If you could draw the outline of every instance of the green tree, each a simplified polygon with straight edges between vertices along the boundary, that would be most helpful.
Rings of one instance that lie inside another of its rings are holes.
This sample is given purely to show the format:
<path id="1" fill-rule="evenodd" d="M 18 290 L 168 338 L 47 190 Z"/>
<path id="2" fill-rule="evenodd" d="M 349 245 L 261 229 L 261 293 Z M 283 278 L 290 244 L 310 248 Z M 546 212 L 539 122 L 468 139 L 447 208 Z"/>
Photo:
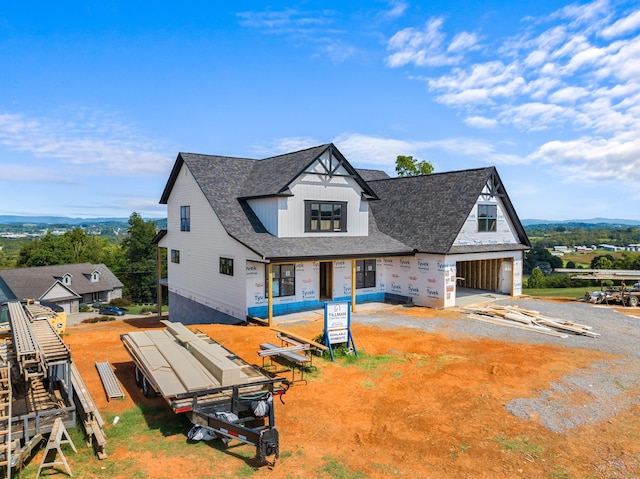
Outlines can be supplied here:
<path id="1" fill-rule="evenodd" d="M 15 265 L 15 261 L 6 254 L 5 253 L 1 247 L 0 248 L 0 269 L 12 269 Z"/>
<path id="2" fill-rule="evenodd" d="M 597 260 L 592 263 L 592 268 L 595 269 L 601 269 L 608 270 L 613 269 L 614 262 L 609 258 L 605 256 L 600 256 Z"/>
<path id="3" fill-rule="evenodd" d="M 592 260 L 590 266 L 591 269 L 613 269 L 613 267 L 615 260 L 613 256 L 609 254 L 605 254 L 607 255 L 603 255 L 595 256 Z"/>
<path id="4" fill-rule="evenodd" d="M 398 155 L 396 161 L 395 168 L 397 175 L 401 177 L 410 176 L 427 175 L 432 173 L 434 169 L 432 163 L 425 161 L 420 161 L 410 156 Z"/>
<path id="5" fill-rule="evenodd" d="M 73 254 L 71 244 L 61 236 L 54 235 L 48 231 L 43 237 L 34 239 L 32 242 L 28 243 L 22 247 L 18 255 L 17 267 L 33 267 L 72 263 Z"/>
<path id="6" fill-rule="evenodd" d="M 113 257 L 120 248 L 110 243 L 108 239 L 89 235 L 79 227 L 58 236 L 49 232 L 44 236 L 24 245 L 20 250 L 18 256 L 17 267 L 29 267 L 90 262 L 91 264 L 104 263 L 111 268 L 115 263 Z"/>
<path id="7" fill-rule="evenodd" d="M 527 288 L 531 289 L 535 289 L 544 287 L 545 281 L 545 277 L 544 275 L 539 267 L 535 267 L 532 271 L 530 276 L 527 281 Z"/>
<path id="8" fill-rule="evenodd" d="M 156 248 L 152 241 L 156 233 L 156 226 L 154 221 L 145 222 L 139 214 L 134 212 L 129 219 L 129 227 L 121 245 L 122 251 L 118 277 L 123 283 L 130 298 L 139 301 L 146 301 L 156 298 Z"/>

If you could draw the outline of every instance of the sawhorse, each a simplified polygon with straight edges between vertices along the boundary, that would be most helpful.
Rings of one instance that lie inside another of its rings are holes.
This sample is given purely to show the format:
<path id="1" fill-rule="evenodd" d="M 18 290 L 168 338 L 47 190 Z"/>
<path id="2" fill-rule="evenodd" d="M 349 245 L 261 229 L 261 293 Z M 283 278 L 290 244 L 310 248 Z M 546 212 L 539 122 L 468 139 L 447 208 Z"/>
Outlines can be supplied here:
<path id="1" fill-rule="evenodd" d="M 51 468 L 59 465 L 63 465 L 68 475 L 73 476 L 65 457 L 61 450 L 61 444 L 66 443 L 70 444 L 74 452 L 78 453 L 60 417 L 55 419 L 43 457 L 42 462 L 39 467 L 36 477 L 38 479 L 43 468 Z M 56 460 L 55 454 L 51 462 L 46 462 L 50 450 L 55 450 L 60 457 L 59 461 Z"/>

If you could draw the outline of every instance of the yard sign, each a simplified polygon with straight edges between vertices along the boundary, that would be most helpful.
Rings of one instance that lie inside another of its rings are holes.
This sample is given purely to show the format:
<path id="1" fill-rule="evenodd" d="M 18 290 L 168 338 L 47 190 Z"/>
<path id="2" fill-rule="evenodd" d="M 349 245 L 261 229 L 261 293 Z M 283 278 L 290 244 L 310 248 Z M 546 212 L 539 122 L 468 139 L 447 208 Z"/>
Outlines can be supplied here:
<path id="1" fill-rule="evenodd" d="M 355 355 L 358 356 L 350 329 L 350 302 L 326 302 L 324 310 L 324 326 L 323 341 L 330 351 L 332 362 L 334 359 L 332 344 L 338 344 L 347 343 L 347 346 L 351 345 Z"/>

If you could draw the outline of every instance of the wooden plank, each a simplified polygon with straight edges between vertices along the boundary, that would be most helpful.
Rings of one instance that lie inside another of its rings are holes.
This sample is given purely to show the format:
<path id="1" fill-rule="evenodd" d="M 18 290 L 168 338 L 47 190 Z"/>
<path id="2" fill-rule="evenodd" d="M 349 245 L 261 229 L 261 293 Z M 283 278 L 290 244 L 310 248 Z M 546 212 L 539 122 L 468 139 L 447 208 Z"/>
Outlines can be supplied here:
<path id="1" fill-rule="evenodd" d="M 323 351 L 328 351 L 329 348 L 326 346 L 313 340 L 309 339 L 297 334 L 283 329 L 277 328 L 271 328 L 272 330 L 302 342 L 310 345 L 314 347 Z"/>

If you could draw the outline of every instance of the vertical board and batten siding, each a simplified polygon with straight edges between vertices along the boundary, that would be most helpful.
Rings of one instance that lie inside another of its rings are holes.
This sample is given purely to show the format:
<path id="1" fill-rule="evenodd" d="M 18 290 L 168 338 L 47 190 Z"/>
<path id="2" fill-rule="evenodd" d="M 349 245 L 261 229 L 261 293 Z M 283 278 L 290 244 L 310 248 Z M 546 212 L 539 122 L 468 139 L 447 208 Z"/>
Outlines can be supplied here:
<path id="1" fill-rule="evenodd" d="M 187 167 L 183 165 L 169 196 L 167 203 L 167 235 L 161 240 L 161 246 L 168 249 L 168 260 L 169 292 L 240 319 L 246 319 L 245 275 L 245 266 L 247 257 L 255 258 L 255 254 L 229 236 Z M 190 206 L 190 231 L 186 232 L 180 231 L 180 206 Z M 234 260 L 234 276 L 224 275 L 219 273 L 219 260 L 220 256 Z M 180 254 L 180 263 L 171 263 L 171 250 L 178 250 Z"/>
<path id="2" fill-rule="evenodd" d="M 252 199 L 247 202 L 268 231 L 275 236 L 282 237 L 327 236 L 366 236 L 368 232 L 368 203 L 361 201 L 361 188 L 352 177 L 336 175 L 332 176 L 303 173 L 291 183 L 290 189 L 294 196 L 271 198 Z M 347 232 L 323 232 L 305 233 L 305 200 L 347 202 Z M 309 169 L 315 171 L 320 169 L 317 163 Z M 346 171 L 341 168 L 337 172 L 342 175 L 347 175 Z"/>
<path id="3" fill-rule="evenodd" d="M 307 174 L 302 174 L 290 185 L 294 196 L 286 198 L 287 202 L 286 209 L 279 210 L 280 237 L 323 236 L 366 236 L 368 232 L 368 204 L 361 200 L 361 190 L 353 178 L 340 176 L 322 176 Z M 347 232 L 305 233 L 305 200 L 347 202 Z"/>

